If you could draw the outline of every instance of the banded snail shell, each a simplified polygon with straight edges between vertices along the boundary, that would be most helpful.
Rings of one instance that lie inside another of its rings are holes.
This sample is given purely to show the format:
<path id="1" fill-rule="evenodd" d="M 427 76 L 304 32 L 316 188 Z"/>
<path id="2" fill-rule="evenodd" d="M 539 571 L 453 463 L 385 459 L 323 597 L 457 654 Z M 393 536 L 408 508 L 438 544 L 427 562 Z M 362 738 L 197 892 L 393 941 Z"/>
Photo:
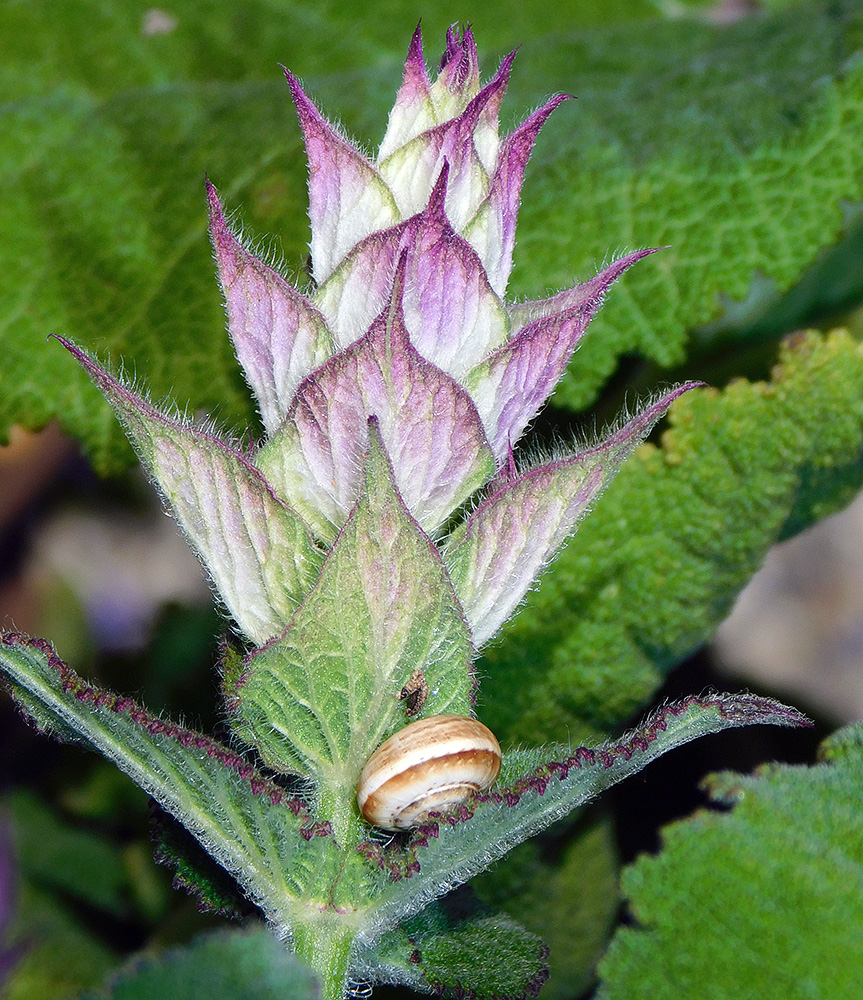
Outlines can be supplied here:
<path id="1" fill-rule="evenodd" d="M 420 824 L 429 811 L 442 811 L 464 802 L 472 793 L 491 787 L 500 772 L 501 748 L 495 736 L 485 725 L 471 718 L 452 715 L 436 715 L 410 723 L 385 741 L 372 755 L 362 771 L 358 784 L 357 797 L 361 813 L 369 823 L 390 830 L 404 830 Z"/>

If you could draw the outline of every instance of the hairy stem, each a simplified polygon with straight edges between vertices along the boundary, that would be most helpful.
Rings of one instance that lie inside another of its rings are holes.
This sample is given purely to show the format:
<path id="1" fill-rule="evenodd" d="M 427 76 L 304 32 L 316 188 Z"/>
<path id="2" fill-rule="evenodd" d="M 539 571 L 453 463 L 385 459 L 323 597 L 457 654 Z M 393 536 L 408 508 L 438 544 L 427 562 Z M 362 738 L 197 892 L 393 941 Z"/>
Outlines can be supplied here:
<path id="1" fill-rule="evenodd" d="M 320 914 L 317 918 L 302 924 L 296 924 L 293 929 L 293 939 L 297 954 L 311 966 L 319 978 L 321 986 L 319 1000 L 342 1000 L 346 996 L 349 961 L 355 933 L 354 929 L 347 926 L 343 918 L 332 914 Z"/>

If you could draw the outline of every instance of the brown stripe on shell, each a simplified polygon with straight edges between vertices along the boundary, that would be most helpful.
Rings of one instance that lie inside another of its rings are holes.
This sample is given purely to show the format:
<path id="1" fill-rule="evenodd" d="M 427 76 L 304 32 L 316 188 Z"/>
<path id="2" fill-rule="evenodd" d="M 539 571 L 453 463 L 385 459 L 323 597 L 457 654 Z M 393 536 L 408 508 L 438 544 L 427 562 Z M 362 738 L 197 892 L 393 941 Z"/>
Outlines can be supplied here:
<path id="1" fill-rule="evenodd" d="M 496 779 L 500 769 L 500 755 L 489 749 L 470 749 L 427 760 L 394 775 L 368 796 L 361 806 L 364 817 L 372 824 L 391 829 L 405 829 L 416 824 L 428 810 L 444 810 L 465 801 L 473 792 L 490 787 Z"/>

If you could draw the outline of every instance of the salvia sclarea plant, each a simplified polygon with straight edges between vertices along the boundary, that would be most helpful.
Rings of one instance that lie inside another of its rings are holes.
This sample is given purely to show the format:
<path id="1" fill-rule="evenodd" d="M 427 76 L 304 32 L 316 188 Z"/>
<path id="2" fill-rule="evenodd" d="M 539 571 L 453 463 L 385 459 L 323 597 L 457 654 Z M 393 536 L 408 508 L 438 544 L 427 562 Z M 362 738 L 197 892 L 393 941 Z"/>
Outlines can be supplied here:
<path id="1" fill-rule="evenodd" d="M 541 943 L 502 918 L 478 921 L 460 938 L 435 901 L 519 843 L 672 747 L 701 734 L 748 723 L 800 724 L 796 711 L 749 695 L 694 698 L 666 708 L 624 739 L 591 749 L 561 745 L 506 750 L 495 785 L 470 776 L 480 756 L 495 757 L 494 737 L 440 733 L 452 716 L 473 718 L 477 680 L 472 665 L 636 446 L 690 383 L 660 395 L 595 444 L 544 460 L 519 458 L 516 448 L 526 427 L 550 395 L 611 284 L 650 250 L 630 252 L 584 283 L 540 300 L 506 302 L 522 178 L 535 138 L 563 97 L 555 96 L 503 139 L 497 119 L 514 56 L 505 58 L 493 79 L 482 88 L 473 34 L 450 29 L 436 79 L 426 73 L 419 29 L 410 44 L 401 86 L 377 158 L 372 162 L 323 117 L 292 75 L 286 73 L 310 160 L 311 284 L 302 292 L 249 251 L 227 222 L 216 190 L 208 184 L 211 235 L 236 355 L 258 403 L 264 435 L 255 445 L 241 445 L 151 402 L 72 343 L 63 341 L 107 398 L 235 623 L 220 666 L 230 744 L 186 728 L 78 677 L 45 642 L 6 632 L 0 645 L 4 671 L 17 702 L 37 727 L 99 749 L 143 787 L 234 880 L 279 936 L 318 972 L 325 997 L 339 998 L 354 983 L 400 982 L 441 992 L 510 995 L 534 994 L 545 978 Z M 356 798 L 360 775 L 376 748 L 397 732 L 415 733 L 414 720 L 431 720 L 377 768 L 384 818 L 396 785 L 407 786 L 407 831 L 386 834 L 361 816 Z M 180 874 L 207 895 L 207 872 L 187 859 Z M 461 803 L 434 790 L 459 784 Z"/>

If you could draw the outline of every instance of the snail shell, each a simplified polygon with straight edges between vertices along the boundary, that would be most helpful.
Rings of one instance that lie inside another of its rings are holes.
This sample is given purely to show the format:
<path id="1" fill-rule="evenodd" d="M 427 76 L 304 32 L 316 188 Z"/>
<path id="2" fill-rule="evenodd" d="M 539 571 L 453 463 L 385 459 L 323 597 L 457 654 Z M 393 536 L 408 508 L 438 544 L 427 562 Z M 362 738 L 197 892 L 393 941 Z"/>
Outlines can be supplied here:
<path id="1" fill-rule="evenodd" d="M 463 802 L 474 792 L 488 788 L 495 782 L 501 766 L 501 750 L 497 739 L 485 725 L 471 718 L 452 715 L 436 715 L 408 724 L 383 743 L 372 755 L 362 771 L 358 784 L 357 799 L 362 814 L 369 823 L 390 830 L 403 830 L 418 825 L 429 811 L 448 809 Z"/>

